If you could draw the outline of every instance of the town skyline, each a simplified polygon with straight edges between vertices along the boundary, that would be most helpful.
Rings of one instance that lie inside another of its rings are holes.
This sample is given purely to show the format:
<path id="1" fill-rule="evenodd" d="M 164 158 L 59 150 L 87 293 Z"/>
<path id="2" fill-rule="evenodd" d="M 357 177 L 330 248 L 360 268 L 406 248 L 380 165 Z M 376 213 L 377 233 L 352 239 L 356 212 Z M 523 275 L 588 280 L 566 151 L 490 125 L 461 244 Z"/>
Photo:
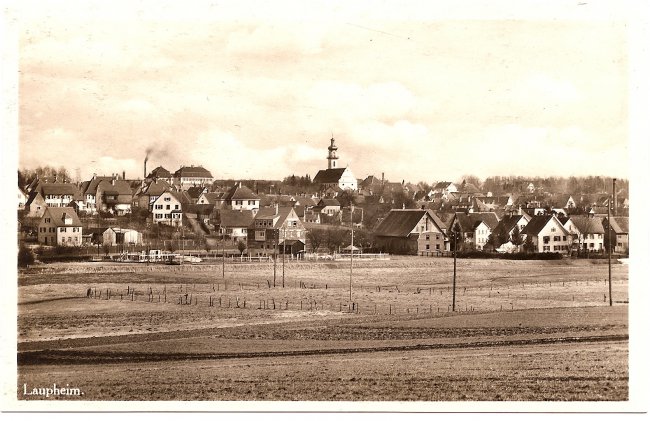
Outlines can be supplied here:
<path id="1" fill-rule="evenodd" d="M 161 165 L 171 171 L 183 165 L 202 165 L 218 179 L 281 179 L 292 174 L 313 176 L 326 166 L 326 149 L 332 136 L 338 141 L 340 166 L 349 166 L 358 179 L 372 175 L 396 181 L 457 180 L 468 173 L 481 178 L 503 175 L 531 177 L 602 175 L 628 179 L 629 42 L 624 21 L 580 14 L 573 8 L 561 8 L 559 21 L 543 15 L 532 17 L 515 8 L 508 19 L 487 16 L 481 20 L 457 8 L 437 16 L 440 10 L 415 1 L 393 16 L 389 6 L 370 11 L 323 6 L 291 15 L 274 14 L 257 2 L 246 2 L 261 8 L 252 14 L 229 3 L 220 7 L 196 1 L 190 8 L 172 5 L 155 13 L 145 7 L 74 3 L 21 10 L 19 32 L 19 168 L 64 167 L 84 180 L 92 176 L 126 172 L 128 178 L 141 178 L 143 160 L 149 155 L 148 169 Z"/>

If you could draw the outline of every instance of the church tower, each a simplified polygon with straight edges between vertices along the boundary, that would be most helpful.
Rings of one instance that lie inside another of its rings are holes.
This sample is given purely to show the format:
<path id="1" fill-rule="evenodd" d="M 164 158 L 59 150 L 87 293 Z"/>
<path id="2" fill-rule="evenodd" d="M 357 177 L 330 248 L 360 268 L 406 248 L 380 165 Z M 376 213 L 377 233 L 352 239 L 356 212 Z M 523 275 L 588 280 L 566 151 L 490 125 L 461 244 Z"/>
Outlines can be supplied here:
<path id="1" fill-rule="evenodd" d="M 328 169 L 333 169 L 337 168 L 337 161 L 338 157 L 336 153 L 337 149 L 339 149 L 335 145 L 335 139 L 331 137 L 331 144 L 328 148 L 329 153 L 327 158 L 328 162 Z"/>

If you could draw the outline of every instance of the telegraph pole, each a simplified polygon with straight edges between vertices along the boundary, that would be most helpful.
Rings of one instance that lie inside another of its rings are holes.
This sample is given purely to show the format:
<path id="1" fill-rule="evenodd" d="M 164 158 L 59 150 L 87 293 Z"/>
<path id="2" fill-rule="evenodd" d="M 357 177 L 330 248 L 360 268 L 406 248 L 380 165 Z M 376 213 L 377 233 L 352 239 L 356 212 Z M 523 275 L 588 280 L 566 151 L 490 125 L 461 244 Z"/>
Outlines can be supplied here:
<path id="1" fill-rule="evenodd" d="M 457 250 L 458 234 L 456 230 L 455 229 L 451 232 L 453 232 L 454 238 L 454 249 L 453 272 L 453 276 L 452 297 L 452 312 L 455 312 L 456 294 L 456 260 Z"/>
<path id="2" fill-rule="evenodd" d="M 611 253 L 612 247 L 611 230 L 612 232 L 610 217 L 610 209 L 612 201 L 613 196 L 615 195 L 615 190 L 616 180 L 614 177 L 612 180 L 612 197 L 608 202 L 608 213 L 607 220 L 608 230 L 607 234 L 608 238 L 608 278 L 609 300 L 609 305 L 613 306 L 612 293 L 611 264 Z"/>
<path id="3" fill-rule="evenodd" d="M 225 232 L 223 226 L 221 227 L 222 231 L 222 276 L 224 280 L 224 289 L 228 290 L 227 289 L 227 282 L 225 279 Z"/>
<path id="4" fill-rule="evenodd" d="M 283 227 L 283 243 L 282 264 L 282 288 L 286 287 L 285 286 L 285 264 L 286 244 L 286 227 Z"/>
<path id="5" fill-rule="evenodd" d="M 276 236 L 280 237 L 279 236 L 279 232 L 274 232 L 274 243 L 273 264 L 273 286 L 275 289 L 276 283 L 276 274 L 277 254 L 277 243 L 280 241 L 276 241 Z"/>

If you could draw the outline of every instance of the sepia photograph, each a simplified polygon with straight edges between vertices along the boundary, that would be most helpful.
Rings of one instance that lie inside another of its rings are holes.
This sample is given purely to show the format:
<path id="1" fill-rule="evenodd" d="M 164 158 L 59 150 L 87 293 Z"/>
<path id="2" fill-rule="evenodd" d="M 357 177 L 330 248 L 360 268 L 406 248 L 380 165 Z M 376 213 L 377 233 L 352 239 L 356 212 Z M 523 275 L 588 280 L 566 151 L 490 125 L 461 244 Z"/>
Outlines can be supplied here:
<path id="1" fill-rule="evenodd" d="M 648 122 L 648 6 L 640 1 L 320 1 L 104 1 L 9 2 L 2 12 L 3 179 L 18 190 L 18 204 L 3 209 L 3 411 L 456 412 L 647 412 L 647 383 L 644 263 L 650 238 L 644 220 Z"/>

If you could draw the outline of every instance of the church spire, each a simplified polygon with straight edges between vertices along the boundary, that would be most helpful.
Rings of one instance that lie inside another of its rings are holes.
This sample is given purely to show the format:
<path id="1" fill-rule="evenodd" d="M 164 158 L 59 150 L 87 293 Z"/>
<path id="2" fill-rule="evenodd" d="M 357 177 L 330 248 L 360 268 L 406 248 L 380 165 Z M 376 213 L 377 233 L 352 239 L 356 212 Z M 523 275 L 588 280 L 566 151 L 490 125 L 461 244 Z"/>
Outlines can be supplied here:
<path id="1" fill-rule="evenodd" d="M 329 153 L 327 158 L 328 162 L 328 169 L 332 169 L 337 168 L 337 161 L 338 157 L 336 153 L 337 149 L 338 149 L 336 145 L 335 144 L 335 140 L 332 136 L 330 145 L 328 148 Z"/>

